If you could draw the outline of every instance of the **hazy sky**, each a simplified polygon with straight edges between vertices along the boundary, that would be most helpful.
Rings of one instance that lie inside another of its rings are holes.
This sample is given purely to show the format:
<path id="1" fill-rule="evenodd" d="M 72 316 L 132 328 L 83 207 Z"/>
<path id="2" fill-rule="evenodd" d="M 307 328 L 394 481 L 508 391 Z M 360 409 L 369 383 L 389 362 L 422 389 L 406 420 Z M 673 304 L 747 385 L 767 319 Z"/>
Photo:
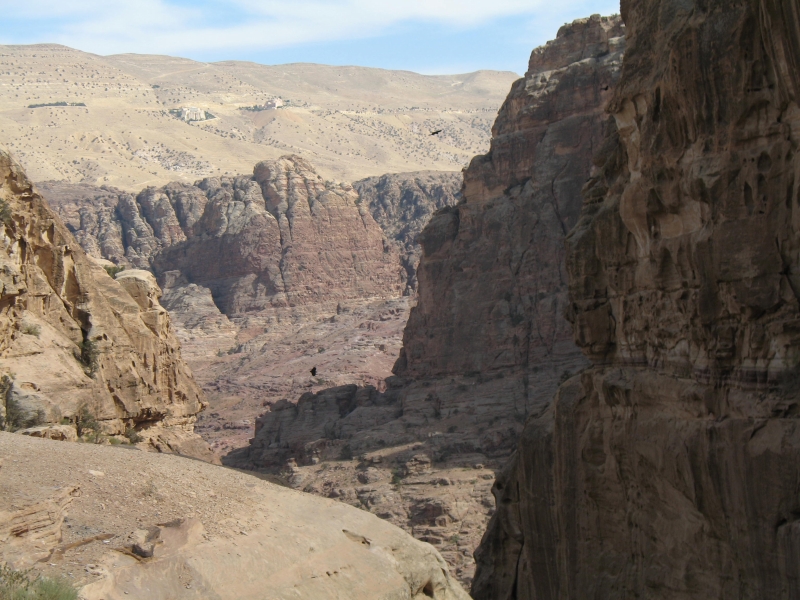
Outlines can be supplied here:
<path id="1" fill-rule="evenodd" d="M 104 54 L 129 52 L 169 54 L 207 61 L 233 59 L 272 64 L 292 62 L 313 62 L 339 65 L 350 64 L 433 73 L 455 73 L 483 69 L 507 70 L 524 73 L 531 49 L 554 37 L 561 24 L 595 13 L 606 15 L 619 12 L 619 0 L 193 0 L 0 0 L 3 23 L 0 44 L 60 43 L 86 51 Z"/>

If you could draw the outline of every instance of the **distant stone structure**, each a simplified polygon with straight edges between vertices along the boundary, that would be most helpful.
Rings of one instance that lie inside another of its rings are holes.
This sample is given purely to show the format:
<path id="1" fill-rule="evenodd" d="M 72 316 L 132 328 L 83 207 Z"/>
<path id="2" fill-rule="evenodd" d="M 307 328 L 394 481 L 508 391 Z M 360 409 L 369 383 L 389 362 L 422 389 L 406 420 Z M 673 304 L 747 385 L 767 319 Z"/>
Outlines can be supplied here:
<path id="1" fill-rule="evenodd" d="M 274 98 L 267 101 L 264 105 L 264 110 L 271 110 L 283 107 L 285 103 L 281 98 Z"/>
<path id="2" fill-rule="evenodd" d="M 183 120 L 187 122 L 194 121 L 199 121 L 206 120 L 206 115 L 204 110 L 194 107 L 185 107 L 181 109 L 180 115 Z"/>

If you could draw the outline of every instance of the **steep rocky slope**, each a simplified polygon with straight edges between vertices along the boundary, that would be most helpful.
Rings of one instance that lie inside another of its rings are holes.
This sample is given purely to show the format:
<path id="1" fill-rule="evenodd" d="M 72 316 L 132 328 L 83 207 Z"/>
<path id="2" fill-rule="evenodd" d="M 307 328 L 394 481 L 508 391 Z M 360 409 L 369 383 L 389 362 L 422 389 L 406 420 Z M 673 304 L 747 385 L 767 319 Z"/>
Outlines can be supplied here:
<path id="1" fill-rule="evenodd" d="M 605 124 L 604 107 L 619 74 L 624 39 L 620 19 L 595 16 L 563 27 L 555 41 L 533 52 L 527 77 L 516 82 L 496 121 L 490 154 L 475 158 L 466 172 L 462 203 L 439 211 L 420 235 L 422 258 L 418 272 L 419 300 L 405 328 L 403 349 L 384 393 L 372 388 L 340 387 L 304 395 L 297 404 L 281 401 L 258 419 L 250 450 L 227 457 L 230 462 L 274 470 L 286 464 L 285 473 L 295 486 L 361 505 L 436 544 L 464 582 L 472 578 L 471 550 L 494 505 L 487 494 L 492 470 L 500 467 L 511 455 L 526 416 L 543 412 L 562 378 L 586 366 L 586 360 L 573 342 L 562 312 L 568 305 L 564 253 L 564 235 L 578 220 L 582 200 L 579 192 L 591 170 L 592 148 L 601 145 Z"/>
<path id="2" fill-rule="evenodd" d="M 515 460 L 495 484 L 498 510 L 477 554 L 479 567 L 472 593 L 476 599 L 620 597 L 657 598 L 796 598 L 798 593 L 800 427 L 797 422 L 799 349 L 798 225 L 800 170 L 800 8 L 791 0 L 681 2 L 677 0 L 622 1 L 622 11 L 629 36 L 622 77 L 609 106 L 609 130 L 596 158 L 580 221 L 568 238 L 570 313 L 577 342 L 594 366 L 562 385 L 548 413 L 527 423 Z"/>
<path id="3" fill-rule="evenodd" d="M 0 371 L 3 375 L 2 416 L 7 429 L 69 420 L 74 423 L 83 409 L 98 419 L 104 434 L 118 434 L 133 428 L 156 448 L 211 458 L 206 445 L 192 432 L 196 415 L 204 406 L 202 394 L 183 360 L 167 314 L 157 301 L 161 293 L 151 273 L 133 271 L 117 282 L 88 257 L 9 155 L 0 151 L 0 198 L 3 204 L 0 312 Z"/>
<path id="4" fill-rule="evenodd" d="M 40 188 L 90 255 L 129 267 L 149 268 L 158 272 L 165 292 L 161 302 L 169 312 L 186 356 L 213 405 L 202 418 L 202 433 L 220 452 L 246 445 L 255 418 L 267 404 L 333 385 L 352 384 L 377 385 L 389 375 L 398 350 L 411 299 L 398 296 L 413 291 L 415 266 L 420 252 L 416 237 L 435 209 L 458 202 L 462 174 L 427 172 L 390 175 L 349 185 L 321 181 L 309 164 L 295 156 L 259 164 L 257 177 L 209 179 L 190 185 L 173 183 L 162 188 L 147 188 L 136 196 L 113 188 L 45 181 Z M 308 376 L 312 367 L 318 367 L 318 377 Z"/>
<path id="5" fill-rule="evenodd" d="M 316 600 L 344 598 L 355 600 L 468 600 L 468 596 L 449 574 L 445 562 L 431 546 L 416 540 L 377 517 L 336 502 L 303 494 L 224 468 L 182 458 L 86 444 L 68 444 L 0 433 L 0 559 L 22 569 L 31 566 L 39 573 L 65 576 L 82 588 L 80 597 L 91 600 L 149 599 L 297 599 Z"/>
<path id="6" fill-rule="evenodd" d="M 373 217 L 381 227 L 388 238 L 395 241 L 398 245 L 403 266 L 407 274 L 407 292 L 414 292 L 417 287 L 416 269 L 421 255 L 419 235 L 437 210 L 455 205 L 460 201 L 463 178 L 461 173 L 431 172 L 389 174 L 357 181 L 353 185 L 363 203 L 367 205 Z"/>

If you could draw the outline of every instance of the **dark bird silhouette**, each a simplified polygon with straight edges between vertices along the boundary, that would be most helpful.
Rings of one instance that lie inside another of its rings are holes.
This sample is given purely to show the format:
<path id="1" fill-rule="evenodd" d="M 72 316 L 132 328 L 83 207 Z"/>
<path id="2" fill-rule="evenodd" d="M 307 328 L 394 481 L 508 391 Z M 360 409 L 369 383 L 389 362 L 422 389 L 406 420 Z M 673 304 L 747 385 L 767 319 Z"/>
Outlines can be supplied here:
<path id="1" fill-rule="evenodd" d="M 431 136 L 436 135 L 437 135 L 443 131 L 443 130 L 439 129 L 441 130 L 436 130 L 431 132 L 430 134 Z"/>
<path id="2" fill-rule="evenodd" d="M 312 376 L 316 376 L 317 372 L 317 368 L 315 367 L 313 367 L 310 371 L 310 372 Z"/>

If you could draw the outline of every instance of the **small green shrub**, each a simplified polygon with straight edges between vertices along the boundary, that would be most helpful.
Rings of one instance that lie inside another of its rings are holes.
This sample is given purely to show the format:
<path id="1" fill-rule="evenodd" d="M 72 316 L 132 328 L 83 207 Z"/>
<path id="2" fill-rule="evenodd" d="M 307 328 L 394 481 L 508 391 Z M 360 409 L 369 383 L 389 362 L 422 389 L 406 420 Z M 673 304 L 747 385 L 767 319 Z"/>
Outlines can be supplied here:
<path id="1" fill-rule="evenodd" d="M 342 448 L 340 454 L 340 460 L 352 460 L 354 455 L 350 444 L 345 444 Z"/>
<path id="2" fill-rule="evenodd" d="M 22 327 L 22 333 L 26 335 L 32 335 L 36 337 L 39 337 L 41 333 L 41 327 L 37 324 L 24 324 Z"/>
<path id="3" fill-rule="evenodd" d="M 129 426 L 125 429 L 124 435 L 132 445 L 140 442 L 144 439 L 134 428 Z"/>
<path id="4" fill-rule="evenodd" d="M 89 409 L 87 405 L 84 404 L 79 407 L 74 419 L 78 437 L 82 437 L 92 432 L 97 433 L 100 428 L 99 424 L 94 414 Z"/>
<path id="5" fill-rule="evenodd" d="M 392 477 L 391 482 L 394 485 L 398 485 L 402 484 L 402 479 L 403 479 L 401 471 L 398 469 L 394 469 L 392 473 Z"/>
<path id="6" fill-rule="evenodd" d="M 102 444 L 109 438 L 98 431 L 89 431 L 82 439 L 83 442 L 91 444 Z"/>
<path id="7" fill-rule="evenodd" d="M 106 271 L 110 277 L 115 278 L 117 274 L 125 270 L 126 266 L 120 266 L 117 265 L 113 266 L 106 266 L 104 267 Z"/>
<path id="8" fill-rule="evenodd" d="M 13 215 L 12 209 L 11 208 L 7 201 L 0 199 L 0 222 L 1 222 L 7 225 L 11 222 Z"/>
<path id="9" fill-rule="evenodd" d="M 99 366 L 99 361 L 100 351 L 97 343 L 87 337 L 80 345 L 80 361 L 84 364 L 84 369 L 89 376 L 94 377 Z"/>
<path id="10" fill-rule="evenodd" d="M 0 599 L 5 600 L 77 600 L 78 596 L 77 591 L 68 581 L 62 578 L 49 578 L 34 574 L 32 570 L 19 571 L 0 564 Z"/>

